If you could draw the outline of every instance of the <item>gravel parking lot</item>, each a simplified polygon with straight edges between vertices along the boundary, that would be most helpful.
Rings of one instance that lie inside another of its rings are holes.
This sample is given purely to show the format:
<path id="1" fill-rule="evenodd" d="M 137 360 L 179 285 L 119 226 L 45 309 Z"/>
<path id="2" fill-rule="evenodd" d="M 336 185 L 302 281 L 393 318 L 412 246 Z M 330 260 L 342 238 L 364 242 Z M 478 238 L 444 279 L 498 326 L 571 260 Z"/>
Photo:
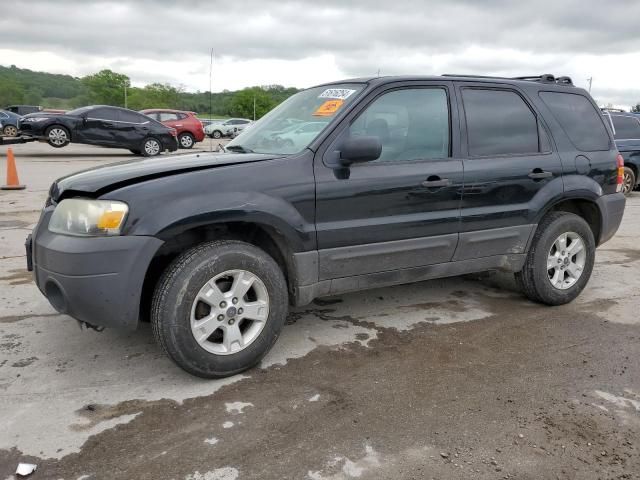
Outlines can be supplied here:
<path id="1" fill-rule="evenodd" d="M 307 307 L 292 309 L 282 336 L 260 367 L 228 380 L 208 381 L 191 377 L 169 361 L 155 344 L 147 324 L 135 333 L 81 331 L 73 319 L 56 313 L 34 285 L 25 265 L 23 240 L 36 221 L 52 179 L 74 171 L 130 158 L 130 152 L 75 145 L 56 150 L 40 143 L 13 146 L 24 191 L 0 192 L 0 478 L 11 478 L 19 461 L 38 464 L 34 479 L 176 479 L 201 480 L 270 479 L 342 479 L 485 478 L 552 479 L 640 478 L 640 249 L 640 192 L 631 195 L 618 236 L 598 250 L 593 277 L 584 293 L 571 305 L 552 308 L 531 303 L 517 292 L 510 277 L 499 274 L 431 281 L 322 299 Z M 5 174 L 6 147 L 0 147 L 0 173 Z M 204 151 L 219 144 L 208 139 L 197 150 Z"/>

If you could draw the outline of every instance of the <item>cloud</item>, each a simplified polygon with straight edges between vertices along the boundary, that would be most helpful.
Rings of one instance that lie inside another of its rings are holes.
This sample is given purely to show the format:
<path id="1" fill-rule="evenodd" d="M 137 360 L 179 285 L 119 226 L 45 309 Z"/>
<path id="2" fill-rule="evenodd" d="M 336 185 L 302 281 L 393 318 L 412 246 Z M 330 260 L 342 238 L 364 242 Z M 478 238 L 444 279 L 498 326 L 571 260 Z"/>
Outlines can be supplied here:
<path id="1" fill-rule="evenodd" d="M 207 88 L 209 49 L 214 48 L 222 77 L 234 78 L 235 84 L 261 84 L 263 78 L 289 85 L 313 85 L 313 59 L 319 59 L 316 76 L 321 82 L 329 73 L 346 76 L 405 73 L 433 74 L 447 72 L 497 74 L 571 73 L 566 68 L 576 66 L 575 75 L 583 81 L 589 76 L 608 79 L 601 92 L 616 89 L 635 95 L 633 83 L 640 72 L 640 37 L 637 33 L 637 20 L 640 16 L 640 3 L 635 0 L 578 0 L 522 2 L 506 0 L 454 0 L 444 1 L 400 0 L 390 1 L 298 0 L 249 0 L 237 2 L 194 0 L 183 2 L 166 0 L 108 1 L 59 0 L 53 4 L 43 0 L 18 2 L 0 18 L 0 45 L 7 51 L 22 52 L 26 60 L 32 52 L 47 52 L 75 63 L 78 74 L 100 65 L 117 67 L 140 83 L 156 78 L 198 88 Z M 615 57 L 623 57 L 632 63 L 617 68 L 622 78 L 611 79 L 600 65 Z M 246 77 L 246 65 L 265 67 Z M 226 74 L 223 69 L 238 67 L 244 75 Z M 580 59 L 594 59 L 589 65 Z M 219 84 L 223 89 L 236 86 Z"/>

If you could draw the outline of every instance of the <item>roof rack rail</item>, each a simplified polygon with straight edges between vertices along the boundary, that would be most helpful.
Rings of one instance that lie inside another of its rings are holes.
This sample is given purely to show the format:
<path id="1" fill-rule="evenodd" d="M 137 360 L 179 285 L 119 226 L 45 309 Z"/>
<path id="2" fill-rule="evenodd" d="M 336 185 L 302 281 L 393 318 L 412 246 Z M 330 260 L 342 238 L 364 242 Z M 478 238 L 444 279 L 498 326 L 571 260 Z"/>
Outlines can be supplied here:
<path id="1" fill-rule="evenodd" d="M 552 74 L 534 75 L 511 77 L 490 76 L 472 75 L 444 74 L 441 76 L 450 77 L 474 78 L 499 79 L 533 81 L 543 83 L 553 83 L 561 85 L 566 85 L 573 86 L 572 78 L 565 76 L 556 77 Z"/>

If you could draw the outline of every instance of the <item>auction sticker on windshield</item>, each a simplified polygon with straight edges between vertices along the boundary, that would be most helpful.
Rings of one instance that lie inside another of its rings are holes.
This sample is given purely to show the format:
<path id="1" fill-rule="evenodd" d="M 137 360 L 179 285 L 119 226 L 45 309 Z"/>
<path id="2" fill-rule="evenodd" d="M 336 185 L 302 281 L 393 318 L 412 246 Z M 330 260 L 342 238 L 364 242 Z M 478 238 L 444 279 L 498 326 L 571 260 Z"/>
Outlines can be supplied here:
<path id="1" fill-rule="evenodd" d="M 334 114 L 342 105 L 345 101 L 338 99 L 334 100 L 326 100 L 323 104 L 319 106 L 313 114 L 315 116 L 330 116 Z"/>
<path id="2" fill-rule="evenodd" d="M 357 91 L 353 89 L 334 88 L 332 89 L 327 89 L 320 94 L 318 98 L 327 98 L 343 100 L 347 99 L 351 95 Z"/>

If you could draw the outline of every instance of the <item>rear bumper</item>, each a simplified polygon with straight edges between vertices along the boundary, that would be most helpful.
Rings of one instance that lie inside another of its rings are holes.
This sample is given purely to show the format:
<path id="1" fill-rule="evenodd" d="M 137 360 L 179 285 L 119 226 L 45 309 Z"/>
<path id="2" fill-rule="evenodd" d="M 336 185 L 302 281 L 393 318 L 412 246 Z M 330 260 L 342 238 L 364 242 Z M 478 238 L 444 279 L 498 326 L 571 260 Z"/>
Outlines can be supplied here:
<path id="1" fill-rule="evenodd" d="M 141 294 L 146 271 L 155 253 L 163 242 L 155 237 L 137 236 L 91 237 L 77 237 L 50 233 L 47 226 L 53 209 L 47 208 L 32 235 L 31 242 L 27 241 L 27 255 L 31 254 L 35 281 L 39 289 L 57 311 L 92 325 L 118 328 L 135 329 L 138 324 Z"/>
<path id="2" fill-rule="evenodd" d="M 599 241 L 597 245 L 601 245 L 613 237 L 617 231 L 621 223 L 624 212 L 626 200 L 623 193 L 614 193 L 616 194 L 602 195 L 597 201 L 602 217 Z"/>
<path id="3" fill-rule="evenodd" d="M 177 138 L 170 136 L 167 137 L 169 138 L 164 138 L 161 140 L 163 145 L 163 150 L 172 152 L 177 150 L 178 148 L 178 143 Z"/>

